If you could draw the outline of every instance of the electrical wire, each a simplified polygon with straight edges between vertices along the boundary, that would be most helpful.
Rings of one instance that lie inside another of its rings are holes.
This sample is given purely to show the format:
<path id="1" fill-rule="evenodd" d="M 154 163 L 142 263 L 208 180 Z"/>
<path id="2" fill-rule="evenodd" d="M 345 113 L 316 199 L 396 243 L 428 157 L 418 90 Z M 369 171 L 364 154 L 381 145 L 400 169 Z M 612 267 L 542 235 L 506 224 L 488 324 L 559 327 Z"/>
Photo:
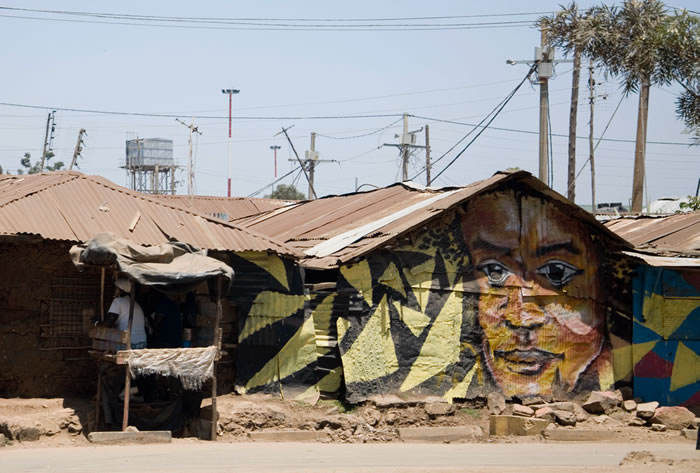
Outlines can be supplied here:
<path id="1" fill-rule="evenodd" d="M 345 137 L 335 137 L 317 133 L 316 136 L 323 137 L 329 139 L 339 140 L 352 139 L 360 138 L 370 136 L 381 132 L 393 126 L 402 121 L 403 117 L 398 119 L 386 126 L 368 133 L 357 135 Z"/>
<path id="2" fill-rule="evenodd" d="M 491 115 L 491 117 L 485 125 L 481 126 L 484 120 L 480 124 L 479 132 L 474 137 L 443 169 L 432 178 L 433 181 L 441 176 L 475 141 L 484 132 L 500 113 L 525 82 L 527 81 L 537 68 L 537 64 L 534 64 L 520 82 L 506 97 L 497 107 L 494 111 L 490 112 L 487 116 Z M 466 135 L 468 136 L 473 130 Z M 474 127 L 476 130 L 478 127 Z"/>
<path id="3" fill-rule="evenodd" d="M 254 192 L 248 195 L 248 197 L 254 197 L 262 192 L 267 189 L 273 186 L 280 181 L 297 171 L 300 170 L 300 166 L 296 166 L 298 167 L 292 169 L 292 170 L 268 184 Z"/>
<path id="4" fill-rule="evenodd" d="M 409 114 L 410 117 L 441 123 L 446 123 L 465 126 L 475 127 L 479 127 L 479 125 L 451 120 L 441 119 L 417 115 Z M 534 131 L 518 129 L 498 127 L 490 127 L 491 130 L 503 131 L 534 135 L 539 135 L 539 131 Z M 689 143 L 685 142 L 648 141 L 646 144 L 683 146 L 687 147 Z M 604 138 L 600 137 L 598 140 L 610 142 L 631 143 L 635 143 L 635 140 L 624 139 Z M 554 134 L 553 132 L 552 136 L 557 137 L 568 138 L 568 135 L 562 134 Z M 588 136 L 577 136 L 577 139 L 588 140 Z"/>

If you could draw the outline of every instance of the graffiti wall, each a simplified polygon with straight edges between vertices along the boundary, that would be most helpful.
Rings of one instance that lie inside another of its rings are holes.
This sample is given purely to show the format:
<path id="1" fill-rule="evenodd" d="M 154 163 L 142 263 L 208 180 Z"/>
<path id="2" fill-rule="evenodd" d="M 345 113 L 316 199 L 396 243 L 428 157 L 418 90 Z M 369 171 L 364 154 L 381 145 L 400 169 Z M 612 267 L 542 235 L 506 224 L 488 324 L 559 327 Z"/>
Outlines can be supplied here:
<path id="1" fill-rule="evenodd" d="M 508 396 L 549 395 L 609 388 L 632 373 L 629 344 L 630 317 L 624 315 L 625 302 L 610 300 L 630 297 L 623 291 L 624 283 L 617 279 L 614 261 L 607 253 L 605 239 L 546 199 L 512 189 L 478 196 L 389 250 L 375 252 L 362 261 L 342 268 L 339 288 L 355 290 L 360 297 L 355 310 L 337 317 L 337 330 L 348 400 L 357 401 L 386 392 L 468 398 L 499 390 Z M 615 348 L 622 354 L 619 366 L 614 366 L 612 352 Z"/>
<path id="2" fill-rule="evenodd" d="M 241 393 L 262 392 L 275 394 L 288 399 L 304 399 L 318 397 L 320 390 L 336 390 L 340 379 L 340 373 L 337 367 L 319 373 L 317 360 L 325 358 L 333 347 L 325 343 L 322 336 L 317 336 L 314 314 L 323 334 L 333 333 L 327 329 L 332 305 L 332 294 L 305 294 L 302 271 L 294 262 L 275 255 L 256 252 L 233 254 L 231 264 L 237 273 L 232 289 L 232 296 L 239 313 L 239 329 L 237 355 L 236 390 Z"/>
<path id="3" fill-rule="evenodd" d="M 672 270 L 647 266 L 639 266 L 634 279 L 634 321 L 632 354 L 634 362 L 634 393 L 646 401 L 656 400 L 666 405 L 678 405 L 693 406 L 700 405 L 700 271 Z"/>

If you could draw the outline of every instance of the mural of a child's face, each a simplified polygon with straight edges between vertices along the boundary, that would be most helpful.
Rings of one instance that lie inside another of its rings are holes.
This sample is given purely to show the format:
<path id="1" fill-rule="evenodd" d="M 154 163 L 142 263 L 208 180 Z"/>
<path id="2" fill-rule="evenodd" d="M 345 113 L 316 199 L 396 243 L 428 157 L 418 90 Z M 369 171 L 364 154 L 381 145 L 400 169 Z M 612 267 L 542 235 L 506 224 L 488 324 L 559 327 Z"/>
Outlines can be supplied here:
<path id="1" fill-rule="evenodd" d="M 479 288 L 478 320 L 484 335 L 482 348 L 486 365 L 505 395 L 550 394 L 554 380 L 572 389 L 579 376 L 600 353 L 604 338 L 604 312 L 599 309 L 598 254 L 583 226 L 557 209 L 548 201 L 534 197 L 520 196 L 511 191 L 477 197 L 460 223 L 471 255 L 475 278 Z"/>

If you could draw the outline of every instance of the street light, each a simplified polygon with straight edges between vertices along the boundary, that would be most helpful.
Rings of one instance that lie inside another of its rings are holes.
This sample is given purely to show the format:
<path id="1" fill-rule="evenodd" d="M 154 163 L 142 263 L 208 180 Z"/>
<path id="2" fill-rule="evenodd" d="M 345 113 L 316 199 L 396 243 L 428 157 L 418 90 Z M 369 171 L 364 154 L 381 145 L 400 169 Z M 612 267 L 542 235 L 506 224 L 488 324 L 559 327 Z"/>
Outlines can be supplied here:
<path id="1" fill-rule="evenodd" d="M 228 172 L 227 191 L 227 195 L 230 199 L 231 195 L 231 187 L 232 165 L 232 95 L 241 93 L 239 89 L 221 89 L 222 93 L 229 95 L 229 117 L 228 140 Z"/>
<path id="2" fill-rule="evenodd" d="M 278 145 L 272 145 L 271 144 L 270 149 L 274 150 L 274 176 L 276 179 L 277 175 L 277 150 L 278 150 L 282 147 Z"/>

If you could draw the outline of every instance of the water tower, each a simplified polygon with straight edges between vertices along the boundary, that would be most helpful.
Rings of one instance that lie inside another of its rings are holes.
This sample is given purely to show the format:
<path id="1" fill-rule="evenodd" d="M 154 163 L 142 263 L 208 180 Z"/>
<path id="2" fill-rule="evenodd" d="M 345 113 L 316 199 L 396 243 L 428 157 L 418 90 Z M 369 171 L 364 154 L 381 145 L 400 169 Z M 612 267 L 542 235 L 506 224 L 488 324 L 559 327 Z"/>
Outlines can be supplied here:
<path id="1" fill-rule="evenodd" d="M 175 194 L 175 171 L 176 167 L 173 156 L 173 140 L 157 138 L 148 138 L 142 139 L 138 138 L 126 141 L 126 161 L 124 166 L 127 171 L 129 185 L 131 189 L 139 192 L 151 194 Z"/>

